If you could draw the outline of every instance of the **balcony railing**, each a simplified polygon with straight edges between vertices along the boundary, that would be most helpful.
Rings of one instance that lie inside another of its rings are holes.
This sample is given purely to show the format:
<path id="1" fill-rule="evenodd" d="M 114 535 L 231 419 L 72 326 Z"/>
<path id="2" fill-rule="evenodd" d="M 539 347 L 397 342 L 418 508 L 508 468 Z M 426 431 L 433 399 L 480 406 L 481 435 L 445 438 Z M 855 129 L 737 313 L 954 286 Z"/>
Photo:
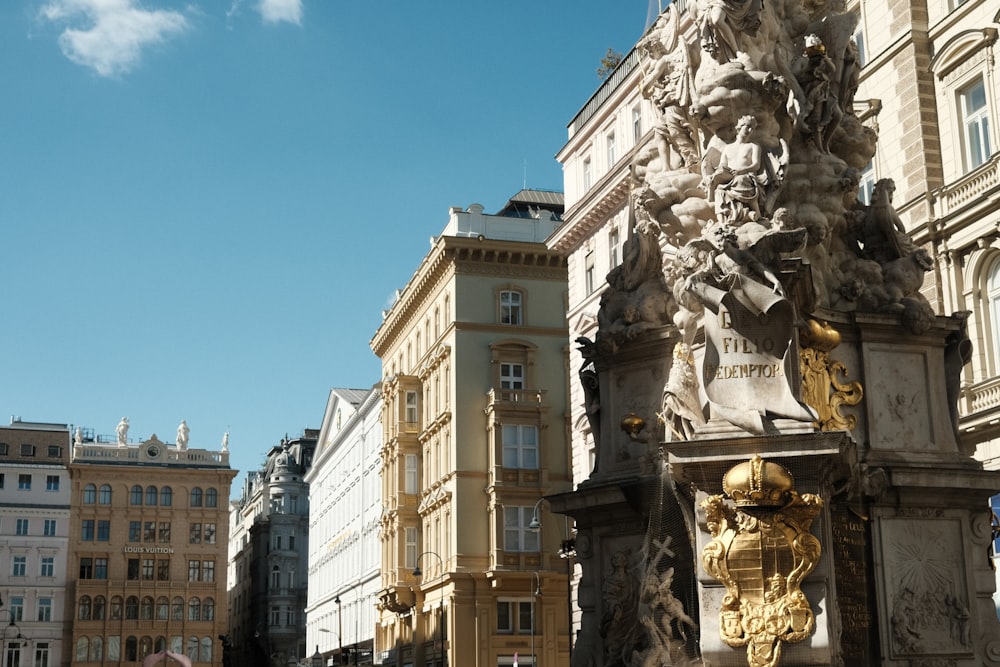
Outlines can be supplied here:
<path id="1" fill-rule="evenodd" d="M 491 389 L 488 393 L 488 401 L 491 406 L 500 403 L 514 404 L 524 406 L 537 405 L 543 405 L 546 390 L 536 389 Z"/>
<path id="2" fill-rule="evenodd" d="M 991 190 L 1000 188 L 1000 152 L 985 164 L 965 175 L 957 181 L 934 191 L 934 216 L 939 220 L 959 210 L 966 205 L 978 199 Z"/>

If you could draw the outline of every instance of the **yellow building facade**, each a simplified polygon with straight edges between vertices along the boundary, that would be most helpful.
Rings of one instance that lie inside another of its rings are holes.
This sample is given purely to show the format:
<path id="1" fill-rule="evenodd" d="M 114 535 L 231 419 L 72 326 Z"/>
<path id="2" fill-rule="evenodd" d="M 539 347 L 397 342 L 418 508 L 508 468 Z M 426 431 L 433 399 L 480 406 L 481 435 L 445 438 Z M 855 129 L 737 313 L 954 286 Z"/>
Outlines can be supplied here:
<path id="1" fill-rule="evenodd" d="M 75 442 L 69 469 L 72 496 L 67 565 L 67 591 L 68 609 L 66 664 L 92 666 L 140 663 L 147 655 L 167 649 L 188 656 L 195 665 L 222 664 L 221 635 L 228 633 L 226 578 L 228 539 L 228 500 L 235 471 L 229 467 L 227 452 L 180 447 L 161 442 L 154 436 L 142 443 Z"/>
<path id="2" fill-rule="evenodd" d="M 450 222 L 388 312 L 370 344 L 382 363 L 383 433 L 382 451 L 383 511 L 380 526 L 382 564 L 375 643 L 378 663 L 390 665 L 479 667 L 514 664 L 567 664 L 570 644 L 566 568 L 558 550 L 570 532 L 563 519 L 546 513 L 543 496 L 570 489 L 567 392 L 566 262 L 541 243 L 557 224 L 563 198 L 555 193 L 523 191 L 498 215 L 484 215 L 480 205 L 451 209 Z"/>

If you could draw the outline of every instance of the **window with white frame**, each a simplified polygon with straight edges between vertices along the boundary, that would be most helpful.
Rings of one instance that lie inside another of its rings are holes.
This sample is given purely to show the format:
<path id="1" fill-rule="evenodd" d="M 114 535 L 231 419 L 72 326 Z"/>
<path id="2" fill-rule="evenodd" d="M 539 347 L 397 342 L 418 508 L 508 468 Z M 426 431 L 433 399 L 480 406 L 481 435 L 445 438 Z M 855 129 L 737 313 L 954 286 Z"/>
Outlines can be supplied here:
<path id="1" fill-rule="evenodd" d="M 595 260 L 593 251 L 587 253 L 585 257 L 584 274 L 584 278 L 585 290 L 588 295 L 594 292 L 596 286 L 595 282 L 596 270 Z"/>
<path id="2" fill-rule="evenodd" d="M 966 169 L 971 171 L 986 162 L 992 154 L 989 125 L 989 111 L 984 81 L 980 78 L 958 92 L 959 102 L 959 109 L 962 121 L 963 135 L 963 146 L 965 153 L 965 161 Z"/>
<path id="3" fill-rule="evenodd" d="M 523 325 L 523 298 L 521 292 L 509 290 L 500 291 L 499 297 L 500 301 L 500 323 L 508 325 Z"/>
<path id="4" fill-rule="evenodd" d="M 17 518 L 16 521 L 16 535 L 23 536 L 28 535 L 29 531 L 29 519 L 25 518 Z"/>
<path id="5" fill-rule="evenodd" d="M 583 168 L 582 172 L 583 176 L 583 188 L 584 192 L 588 191 L 591 188 L 593 175 L 592 170 L 592 162 L 589 156 L 583 160 Z"/>
<path id="6" fill-rule="evenodd" d="M 504 424 L 502 428 L 503 466 L 508 468 L 529 469 L 537 469 L 539 465 L 538 448 L 538 426 L 519 424 Z"/>
<path id="7" fill-rule="evenodd" d="M 614 132 L 611 132 L 606 135 L 606 147 L 608 166 L 609 168 L 614 165 L 617 159 L 616 144 L 616 140 Z"/>
<path id="8" fill-rule="evenodd" d="M 405 551 L 404 556 L 404 567 L 410 570 L 417 568 L 418 548 L 418 530 L 414 527 L 406 527 L 404 530 L 404 547 Z"/>
<path id="9" fill-rule="evenodd" d="M 409 390 L 405 392 L 405 421 L 409 424 L 416 424 L 418 421 L 418 392 L 416 391 Z"/>
<path id="10" fill-rule="evenodd" d="M 533 507 L 527 506 L 504 506 L 504 550 L 514 552 L 539 552 L 539 531 L 529 528 L 533 515 Z"/>
<path id="11" fill-rule="evenodd" d="M 988 311 L 992 330 L 994 365 L 994 375 L 1000 367 L 1000 259 L 996 259 L 989 269 L 986 286 L 987 302 L 986 306 Z"/>
<path id="12" fill-rule="evenodd" d="M 39 573 L 41 577 L 54 577 L 54 557 L 50 556 L 45 556 L 40 558 L 40 569 Z"/>
<path id="13" fill-rule="evenodd" d="M 10 613 L 11 621 L 14 622 L 23 622 L 24 604 L 24 598 L 21 596 L 12 596 L 10 599 L 10 605 L 8 609 Z"/>
<path id="14" fill-rule="evenodd" d="M 618 266 L 620 262 L 620 233 L 618 228 L 615 227 L 610 230 L 608 235 L 609 255 L 609 267 L 614 268 Z"/>
<path id="15" fill-rule="evenodd" d="M 513 389 L 515 390 L 524 388 L 524 368 L 523 364 L 517 363 L 500 363 L 500 389 Z"/>
<path id="16" fill-rule="evenodd" d="M 42 622 L 50 622 L 52 617 L 52 598 L 43 597 L 38 599 L 37 606 L 37 621 Z"/>
<path id="17" fill-rule="evenodd" d="M 417 494 L 419 489 L 418 476 L 418 456 L 409 454 L 405 456 L 405 469 L 404 492 L 408 494 Z"/>
<path id="18" fill-rule="evenodd" d="M 637 105 L 632 110 L 632 119 L 633 141 L 634 143 L 638 143 L 642 136 L 643 131 L 642 128 L 642 120 L 641 107 Z"/>
<path id="19" fill-rule="evenodd" d="M 522 633 L 528 633 L 532 632 L 533 618 L 532 602 L 528 600 L 497 600 L 497 632 L 505 634 Z"/>

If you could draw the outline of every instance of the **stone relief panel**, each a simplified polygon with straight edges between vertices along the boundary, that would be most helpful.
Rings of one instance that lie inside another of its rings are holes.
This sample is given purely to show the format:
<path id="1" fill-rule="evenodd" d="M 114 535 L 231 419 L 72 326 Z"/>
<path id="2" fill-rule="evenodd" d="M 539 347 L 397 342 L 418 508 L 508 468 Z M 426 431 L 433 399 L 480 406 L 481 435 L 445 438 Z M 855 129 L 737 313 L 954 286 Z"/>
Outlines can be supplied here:
<path id="1" fill-rule="evenodd" d="M 869 385 L 868 397 L 872 447 L 880 449 L 917 449 L 928 450 L 934 448 L 932 424 L 932 409 L 930 401 L 928 361 L 925 351 L 912 351 L 873 346 L 868 358 L 867 376 Z"/>

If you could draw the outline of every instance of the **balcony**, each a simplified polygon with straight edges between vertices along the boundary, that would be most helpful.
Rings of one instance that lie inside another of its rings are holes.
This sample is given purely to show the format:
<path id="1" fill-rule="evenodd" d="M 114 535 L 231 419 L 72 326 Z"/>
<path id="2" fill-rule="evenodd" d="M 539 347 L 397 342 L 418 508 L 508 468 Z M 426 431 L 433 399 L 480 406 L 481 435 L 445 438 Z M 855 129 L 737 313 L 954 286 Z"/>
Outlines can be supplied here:
<path id="1" fill-rule="evenodd" d="M 967 206 L 981 203 L 982 198 L 990 192 L 1000 189 L 1000 153 L 997 153 L 988 161 L 976 169 L 963 176 L 958 180 L 934 191 L 933 196 L 933 212 L 934 218 L 939 220 L 953 215 Z"/>
<path id="2" fill-rule="evenodd" d="M 544 398 L 547 390 L 535 389 L 491 389 L 488 393 L 488 405 L 495 408 L 500 406 L 509 407 L 542 407 L 544 404 Z"/>

